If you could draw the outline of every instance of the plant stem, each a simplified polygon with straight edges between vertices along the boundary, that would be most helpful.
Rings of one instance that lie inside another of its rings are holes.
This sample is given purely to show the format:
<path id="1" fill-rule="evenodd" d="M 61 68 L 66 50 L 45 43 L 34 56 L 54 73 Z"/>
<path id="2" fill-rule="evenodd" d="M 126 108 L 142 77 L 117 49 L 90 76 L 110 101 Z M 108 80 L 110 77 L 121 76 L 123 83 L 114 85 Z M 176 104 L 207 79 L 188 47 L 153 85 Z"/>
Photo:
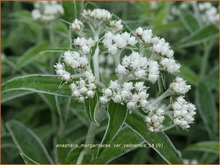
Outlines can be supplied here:
<path id="1" fill-rule="evenodd" d="M 82 151 L 79 156 L 77 160 L 76 164 L 81 164 L 85 154 L 85 151 Z"/>
<path id="2" fill-rule="evenodd" d="M 99 126 L 96 125 L 92 122 L 91 122 L 86 138 L 85 144 L 91 144 L 93 143 L 95 138 L 96 132 L 97 131 Z M 96 120 L 98 123 L 102 123 L 100 122 L 105 119 L 107 115 L 106 116 L 106 111 L 103 110 L 99 108 L 96 112 Z M 77 161 L 77 164 L 81 164 L 83 160 L 84 156 L 90 152 L 90 149 L 88 148 L 84 148 L 84 149 L 80 154 Z"/>
<path id="3" fill-rule="evenodd" d="M 150 107 L 155 108 L 157 104 L 161 102 L 162 100 L 171 95 L 172 95 L 172 91 L 169 89 L 168 89 L 154 101 L 149 105 L 149 108 L 152 108 Z"/>
<path id="4" fill-rule="evenodd" d="M 199 27 L 201 28 L 202 22 L 201 24 L 200 14 L 196 3 L 198 2 L 192 2 L 192 6 L 195 13 L 196 18 L 198 22 Z"/>
<path id="5" fill-rule="evenodd" d="M 95 77 L 97 81 L 100 81 L 99 68 L 99 48 L 97 44 L 97 47 L 93 56 L 93 61 L 94 71 Z"/>
<path id="6" fill-rule="evenodd" d="M 163 131 L 163 132 L 168 130 L 176 126 L 172 125 L 171 125 L 161 130 Z"/>
<path id="7" fill-rule="evenodd" d="M 204 77 L 206 72 L 208 62 L 209 54 L 210 56 L 210 51 L 212 47 L 213 43 L 209 43 L 211 44 L 204 43 L 204 54 L 202 59 L 202 63 L 201 67 L 202 65 L 200 72 L 200 79 L 201 81 Z"/>
<path id="8" fill-rule="evenodd" d="M 71 50 L 72 48 L 72 42 L 73 44 L 72 39 L 72 30 L 70 25 L 69 28 L 69 39 L 70 45 L 69 46 Z"/>

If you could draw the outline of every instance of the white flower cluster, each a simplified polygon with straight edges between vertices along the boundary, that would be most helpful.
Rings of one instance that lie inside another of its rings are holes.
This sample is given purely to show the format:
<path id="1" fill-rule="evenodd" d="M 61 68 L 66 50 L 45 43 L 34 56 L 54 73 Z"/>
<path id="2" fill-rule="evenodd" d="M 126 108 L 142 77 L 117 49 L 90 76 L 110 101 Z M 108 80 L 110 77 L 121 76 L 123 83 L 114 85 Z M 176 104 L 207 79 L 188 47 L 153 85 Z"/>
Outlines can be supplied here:
<path id="1" fill-rule="evenodd" d="M 191 86 L 186 84 L 186 82 L 183 78 L 177 77 L 176 77 L 174 81 L 174 82 L 171 83 L 170 86 L 171 89 L 178 94 L 184 94 L 188 92 L 191 88 Z"/>
<path id="2" fill-rule="evenodd" d="M 112 32 L 118 32 L 122 31 L 123 27 L 121 20 L 115 21 L 117 20 L 112 20 L 114 21 L 110 21 L 110 28 Z"/>
<path id="3" fill-rule="evenodd" d="M 159 132 L 163 127 L 163 122 L 165 118 L 164 115 L 165 115 L 165 111 L 161 108 L 158 109 L 154 111 L 150 111 L 146 117 L 145 116 L 145 121 L 148 127 L 148 130 L 152 132 Z"/>
<path id="4" fill-rule="evenodd" d="M 114 102 L 119 103 L 124 105 L 125 104 L 129 110 L 134 110 L 140 108 L 146 108 L 146 107 L 148 103 L 147 99 L 149 95 L 147 92 L 147 88 L 144 84 L 144 82 L 138 82 L 134 84 L 135 83 L 130 82 L 126 82 L 121 85 L 119 84 L 117 80 L 113 81 L 111 81 L 108 88 L 104 89 L 103 90 L 103 96 L 100 97 L 100 100 L 102 104 L 106 104 L 112 99 Z"/>
<path id="5" fill-rule="evenodd" d="M 152 41 L 153 45 L 153 51 L 155 51 L 157 53 L 162 55 L 163 57 L 172 58 L 174 54 L 174 52 L 170 47 L 169 43 L 164 40 L 166 39 L 162 38 L 155 37 L 151 39 L 154 41 Z"/>
<path id="6" fill-rule="evenodd" d="M 75 19 L 71 25 L 72 30 L 81 31 L 82 31 L 82 30 L 84 26 L 82 22 L 80 20 L 76 19 Z"/>
<path id="7" fill-rule="evenodd" d="M 131 74 L 137 78 L 139 79 L 143 79 L 146 78 L 153 83 L 158 79 L 159 75 L 159 63 L 158 65 L 157 61 L 149 60 L 145 57 L 141 56 L 138 52 L 132 52 L 129 56 L 125 56 L 122 60 L 122 64 L 119 64 L 115 70 L 118 75 L 127 75 Z"/>
<path id="8" fill-rule="evenodd" d="M 155 10 L 158 9 L 159 5 L 160 5 L 159 2 L 153 1 L 149 1 L 149 6 L 151 10 Z"/>
<path id="9" fill-rule="evenodd" d="M 210 2 L 205 2 L 203 3 L 199 3 L 198 6 L 199 11 L 202 13 L 202 21 L 206 24 L 214 24 L 218 23 L 219 19 L 219 16 L 217 8 L 213 6 L 212 5 Z"/>
<path id="10" fill-rule="evenodd" d="M 154 37 L 151 29 L 148 29 L 144 30 L 144 29 L 140 27 L 135 30 L 135 34 L 146 44 L 152 44 L 152 46 L 151 48 L 153 52 L 162 56 L 161 62 L 160 63 L 163 69 L 164 68 L 167 72 L 172 73 L 174 73 L 178 71 L 180 68 L 180 64 L 176 63 L 176 62 L 173 57 L 174 53 L 174 52 L 171 48 L 168 42 L 166 42 L 164 38 Z"/>
<path id="11" fill-rule="evenodd" d="M 67 66 L 69 66 L 74 69 L 87 69 L 89 61 L 88 63 L 88 61 L 87 57 L 84 55 L 80 55 L 78 52 L 74 51 L 68 51 L 64 52 L 64 62 L 65 62 Z"/>
<path id="12" fill-rule="evenodd" d="M 56 63 L 58 64 L 54 65 L 56 73 L 60 79 L 61 78 L 63 81 L 67 81 L 66 82 L 70 80 L 71 78 L 71 77 L 70 73 L 66 71 L 64 65 L 60 63 Z"/>
<path id="13" fill-rule="evenodd" d="M 152 43 L 153 33 L 152 35 L 152 30 L 150 29 L 145 29 L 145 31 L 142 27 L 138 27 L 135 31 L 135 34 L 141 38 L 143 42 L 148 44 Z"/>
<path id="14" fill-rule="evenodd" d="M 172 120 L 172 125 L 179 126 L 184 129 L 188 129 L 190 124 L 194 121 L 195 109 L 194 105 L 185 101 L 183 96 L 179 96 L 173 104 L 171 101 L 172 109 L 170 113 L 171 105 L 163 105 L 163 100 L 175 96 L 175 93 L 179 95 L 183 95 L 189 91 L 191 86 L 186 84 L 185 80 L 177 76 L 167 90 L 158 97 L 154 98 L 156 96 L 155 89 L 156 83 L 160 77 L 161 71 L 165 71 L 169 73 L 174 74 L 179 71 L 180 65 L 174 60 L 174 52 L 171 48 L 170 44 L 164 39 L 154 35 L 151 29 L 144 29 L 140 27 L 133 32 L 129 33 L 123 30 L 122 20 L 112 20 L 112 14 L 103 9 L 97 9 L 93 10 L 83 10 L 81 20 L 75 19 L 71 25 L 72 30 L 76 33 L 78 37 L 73 39 L 74 51 L 66 51 L 62 57 L 61 61 L 54 66 L 57 76 L 70 86 L 72 96 L 82 103 L 87 99 L 95 96 L 97 86 L 102 93 L 98 100 L 105 105 L 111 101 L 126 106 L 128 110 L 133 111 L 138 109 L 143 111 L 146 115 L 145 120 L 146 124 L 151 132 L 160 132 L 164 126 L 163 122 L 166 116 Z M 103 83 L 107 81 L 113 73 L 116 73 L 116 80 L 111 80 L 107 86 Z M 153 82 L 153 89 L 149 89 Z M 149 93 L 152 93 L 154 97 L 150 97 Z M 115 70 L 111 68 L 116 66 Z"/>
<path id="15" fill-rule="evenodd" d="M 197 159 L 183 159 L 184 164 L 188 165 L 191 164 L 199 164 Z"/>
<path id="16" fill-rule="evenodd" d="M 170 73 L 174 73 L 178 72 L 181 66 L 180 64 L 176 63 L 174 59 L 172 58 L 162 58 L 160 63 L 163 68 L 168 72 Z"/>
<path id="17" fill-rule="evenodd" d="M 91 38 L 87 39 L 83 37 L 80 38 L 80 37 L 76 38 L 74 41 L 74 45 L 80 48 L 82 52 L 82 53 L 87 54 L 91 51 L 91 48 L 95 45 L 95 41 Z"/>
<path id="18" fill-rule="evenodd" d="M 130 45 L 130 46 L 134 46 L 137 42 L 134 36 L 131 36 L 131 34 L 126 32 L 119 34 L 115 34 L 111 32 L 106 32 L 108 33 L 105 33 L 103 41 L 104 46 L 108 49 L 109 54 L 113 55 L 117 54 L 119 50 L 124 48 Z"/>
<path id="19" fill-rule="evenodd" d="M 95 78 L 93 74 L 88 66 L 89 62 L 87 56 L 75 51 L 67 51 L 63 53 L 62 59 L 64 63 L 62 65 L 60 62 L 55 65 L 54 65 L 56 73 L 61 80 L 66 81 L 64 82 L 70 84 L 70 88 L 72 93 L 72 96 L 76 98 L 78 101 L 82 102 L 86 99 L 94 97 L 96 88 L 95 79 Z M 79 77 L 73 77 L 75 76 L 71 74 L 70 68 L 81 73 L 82 74 L 79 74 L 80 79 L 81 80 L 72 82 L 73 79 Z M 67 67 L 68 71 L 65 70 L 65 67 Z"/>
<path id="20" fill-rule="evenodd" d="M 70 86 L 72 92 L 72 96 L 74 96 L 78 101 L 83 102 L 85 99 L 92 98 L 94 97 L 95 93 L 96 86 L 95 81 L 95 77 L 94 77 L 92 72 L 91 71 L 87 71 L 84 73 L 85 77 L 84 79 L 82 78 L 79 79 L 81 80 L 72 83 Z"/>
<path id="21" fill-rule="evenodd" d="M 139 36 L 142 40 L 144 43 L 149 44 L 153 44 L 152 49 L 155 52 L 162 55 L 163 56 L 168 58 L 172 58 L 174 54 L 174 52 L 170 47 L 169 43 L 165 41 L 165 39 L 164 38 L 154 37 L 153 36 L 152 30 L 150 29 L 145 29 L 144 31 L 144 29 L 140 27 L 138 28 L 137 28 L 135 32 L 137 36 Z"/>
<path id="22" fill-rule="evenodd" d="M 34 20 L 39 20 L 45 22 L 51 21 L 56 19 L 61 15 L 63 15 L 64 11 L 63 7 L 62 6 L 62 5 L 55 1 L 44 1 L 40 2 L 35 2 L 34 5 L 35 9 L 32 12 L 32 16 Z"/>
<path id="23" fill-rule="evenodd" d="M 87 19 L 88 20 L 92 19 L 106 21 L 111 19 L 112 17 L 111 13 L 108 11 L 104 9 L 93 9 L 95 10 L 90 11 L 92 10 L 83 10 L 82 14 L 83 18 Z"/>
<path id="24" fill-rule="evenodd" d="M 203 2 L 197 3 L 199 2 L 195 2 L 191 1 L 193 2 L 183 2 L 178 6 L 172 5 L 170 9 L 170 12 L 167 18 L 167 20 L 173 21 L 172 20 L 176 19 L 174 18 L 179 18 L 181 15 L 181 10 L 190 10 L 190 6 L 191 7 L 195 5 L 198 9 L 198 13 L 194 12 L 193 14 L 195 18 L 198 17 L 200 22 L 205 25 L 214 24 L 218 24 L 219 17 L 218 10 L 211 2 Z"/>
<path id="25" fill-rule="evenodd" d="M 194 115 L 196 114 L 195 109 L 196 111 L 195 105 L 192 104 L 187 102 L 184 98 L 183 96 L 179 96 L 176 100 L 172 105 L 173 111 L 173 121 L 174 125 L 181 127 L 183 129 L 187 129 L 191 126 L 189 124 L 193 123 L 194 119 Z"/>

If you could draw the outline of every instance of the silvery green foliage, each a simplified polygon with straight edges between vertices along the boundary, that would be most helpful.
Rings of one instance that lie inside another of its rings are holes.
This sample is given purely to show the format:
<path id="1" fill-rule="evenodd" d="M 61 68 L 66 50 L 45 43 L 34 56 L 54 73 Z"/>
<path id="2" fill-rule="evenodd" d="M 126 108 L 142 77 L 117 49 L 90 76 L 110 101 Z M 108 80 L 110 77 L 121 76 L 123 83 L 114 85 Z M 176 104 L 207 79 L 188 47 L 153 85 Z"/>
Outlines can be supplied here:
<path id="1" fill-rule="evenodd" d="M 55 66 L 55 70 L 59 78 L 65 83 L 69 84 L 72 96 L 80 102 L 84 102 L 86 99 L 94 97 L 97 89 L 103 93 L 99 98 L 100 102 L 104 105 L 108 104 L 111 100 L 116 103 L 126 106 L 130 112 L 141 111 L 146 114 L 145 121 L 150 132 L 155 132 L 163 131 L 167 127 L 177 126 L 183 129 L 188 129 L 193 122 L 196 108 L 193 104 L 189 103 L 184 99 L 184 95 L 190 90 L 191 86 L 186 84 L 186 82 L 183 78 L 176 76 L 181 66 L 175 59 L 174 52 L 169 44 L 165 39 L 155 35 L 151 29 L 145 29 L 140 27 L 130 32 L 125 31 L 121 20 L 117 20 L 113 19 L 113 15 L 108 11 L 103 9 L 97 9 L 93 10 L 83 10 L 80 19 L 75 19 L 70 27 L 76 35 L 72 42 L 74 50 L 64 52 L 61 59 Z M 116 79 L 110 81 L 108 85 L 102 84 L 105 77 L 103 69 L 99 65 L 106 59 L 114 61 L 108 62 L 115 67 L 114 72 Z M 159 96 L 156 95 L 156 92 L 149 92 L 154 84 L 156 87 L 162 73 L 166 79 L 174 77 L 174 79 L 164 93 Z M 172 125 L 164 125 L 165 118 L 171 119 Z M 80 77 L 79 80 L 75 80 L 76 73 Z"/>
<path id="2" fill-rule="evenodd" d="M 176 6 L 172 5 L 168 17 L 169 20 L 173 20 L 176 17 L 180 17 L 182 8 L 184 10 L 191 10 L 191 7 L 192 9 L 194 4 L 198 10 L 198 13 L 194 12 L 194 16 L 197 17 L 197 14 L 201 16 L 201 18 L 200 20 L 202 24 L 207 25 L 213 24 L 218 25 L 219 18 L 218 9 L 214 6 L 213 6 L 211 2 L 183 2 L 178 6 Z"/>
<path id="3" fill-rule="evenodd" d="M 32 12 L 32 16 L 34 20 L 38 20 L 44 22 L 48 22 L 56 19 L 60 16 L 64 14 L 64 10 L 62 6 L 62 5 L 55 1 L 42 1 L 40 2 L 35 2 L 34 5 L 34 10 Z"/>

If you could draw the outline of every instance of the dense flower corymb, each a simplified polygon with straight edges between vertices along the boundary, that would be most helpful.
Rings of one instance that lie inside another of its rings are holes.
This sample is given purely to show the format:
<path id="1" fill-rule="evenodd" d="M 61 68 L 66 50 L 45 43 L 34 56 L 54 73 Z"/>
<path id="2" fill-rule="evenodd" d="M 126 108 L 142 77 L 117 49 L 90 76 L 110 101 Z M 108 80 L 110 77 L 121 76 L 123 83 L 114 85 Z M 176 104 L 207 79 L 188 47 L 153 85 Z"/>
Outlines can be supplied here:
<path id="1" fill-rule="evenodd" d="M 112 19 L 112 15 L 109 11 L 102 9 L 97 9 L 93 10 L 83 10 L 82 14 L 82 19 L 76 19 L 69 25 L 73 32 L 77 34 L 71 41 L 71 50 L 63 52 L 62 57 L 58 63 L 54 66 L 57 75 L 63 82 L 69 85 L 72 96 L 80 102 L 84 102 L 86 99 L 90 99 L 99 95 L 98 100 L 105 108 L 111 101 L 124 106 L 132 113 L 137 113 L 141 110 L 145 116 L 145 122 L 149 131 L 154 132 L 162 131 L 170 126 L 164 122 L 165 119 L 170 120 L 173 126 L 177 126 L 183 129 L 189 129 L 190 125 L 194 121 L 195 109 L 194 105 L 185 101 L 184 96 L 191 88 L 183 78 L 176 76 L 181 66 L 175 59 L 174 52 L 169 44 L 166 40 L 155 35 L 151 29 L 144 29 L 140 26 L 132 32 L 124 31 L 122 21 L 118 20 Z M 160 89 L 163 80 L 163 84 L 167 83 L 167 87 L 162 94 L 158 96 L 156 92 Z M 170 77 L 168 82 L 166 82 L 166 77 Z M 170 79 L 176 77 L 171 83 Z M 114 78 L 108 77 L 113 74 Z"/>
<path id="2" fill-rule="evenodd" d="M 56 19 L 57 18 L 61 15 L 63 15 L 64 11 L 63 7 L 58 2 L 54 1 L 43 1 L 39 2 L 35 2 L 34 5 L 35 9 L 32 11 L 32 15 L 33 19 L 38 20 L 45 22 L 51 21 Z"/>

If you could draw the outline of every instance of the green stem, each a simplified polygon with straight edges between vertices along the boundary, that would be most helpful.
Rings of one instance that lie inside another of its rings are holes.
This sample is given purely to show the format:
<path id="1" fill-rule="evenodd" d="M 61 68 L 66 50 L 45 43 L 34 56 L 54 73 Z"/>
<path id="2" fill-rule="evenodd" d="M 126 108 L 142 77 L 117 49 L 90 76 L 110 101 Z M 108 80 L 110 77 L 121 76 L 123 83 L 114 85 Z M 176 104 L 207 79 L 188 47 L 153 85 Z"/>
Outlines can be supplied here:
<path id="1" fill-rule="evenodd" d="M 100 52 L 98 45 L 97 46 L 97 47 L 93 56 L 93 61 L 94 71 L 95 77 L 97 81 L 100 81 L 99 68 L 99 50 Z"/>
<path id="2" fill-rule="evenodd" d="M 197 20 L 199 25 L 200 28 L 202 25 L 200 17 L 200 14 L 198 8 L 197 2 L 192 2 L 192 6 Z"/>
<path id="3" fill-rule="evenodd" d="M 70 44 L 69 42 L 70 46 L 69 44 L 70 49 L 72 49 L 73 42 L 72 39 L 72 33 L 71 24 L 69 27 L 69 40 Z"/>
<path id="4" fill-rule="evenodd" d="M 163 129 L 162 130 L 163 132 L 173 128 L 174 126 L 175 128 L 175 125 L 171 125 L 167 127 L 166 127 Z"/>
<path id="5" fill-rule="evenodd" d="M 96 125 L 92 122 L 91 122 L 86 138 L 85 144 L 92 144 L 94 142 L 96 133 L 98 129 L 99 126 Z M 106 116 L 106 111 L 105 111 L 102 109 L 98 109 L 96 112 L 96 119 L 98 123 L 102 123 L 100 122 L 105 119 L 107 115 Z M 83 160 L 84 156 L 90 152 L 90 148 L 84 148 L 84 149 L 80 154 L 77 161 L 77 164 L 81 164 Z"/>
<path id="6" fill-rule="evenodd" d="M 81 164 L 83 160 L 85 153 L 85 151 L 82 151 L 79 156 L 77 160 L 76 164 Z"/>
<path id="7" fill-rule="evenodd" d="M 55 43 L 54 34 L 54 28 L 52 23 L 51 22 L 48 26 L 48 28 L 49 32 L 48 30 L 49 36 L 49 42 L 52 46 L 54 49 L 56 45 Z M 55 60 L 52 56 L 49 58 L 49 62 L 50 72 L 53 72 L 54 70 L 54 66 Z"/>
<path id="8" fill-rule="evenodd" d="M 150 109 L 151 107 L 154 108 L 158 105 L 156 104 L 158 104 L 164 99 L 169 96 L 173 94 L 173 92 L 169 89 L 168 88 L 165 92 L 154 101 L 149 105 Z"/>
<path id="9" fill-rule="evenodd" d="M 200 73 L 200 80 L 202 80 L 205 76 L 205 75 L 207 68 L 208 60 L 210 53 L 213 43 L 207 44 L 208 43 L 204 43 L 204 54 L 202 60 L 201 68 Z"/>

